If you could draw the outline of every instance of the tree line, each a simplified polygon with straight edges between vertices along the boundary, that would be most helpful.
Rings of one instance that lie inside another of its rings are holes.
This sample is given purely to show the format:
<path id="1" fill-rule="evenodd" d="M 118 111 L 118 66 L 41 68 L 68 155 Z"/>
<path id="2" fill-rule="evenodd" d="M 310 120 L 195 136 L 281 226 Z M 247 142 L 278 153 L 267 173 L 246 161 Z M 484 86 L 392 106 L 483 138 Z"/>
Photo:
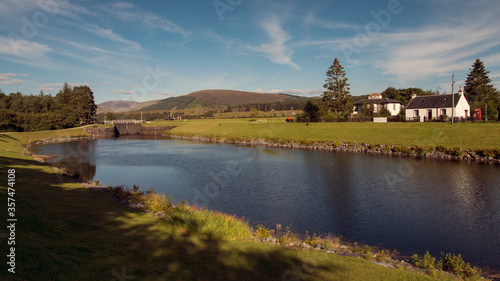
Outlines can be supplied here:
<path id="1" fill-rule="evenodd" d="M 70 87 L 66 82 L 62 89 L 54 96 L 44 94 L 42 90 L 40 95 L 24 95 L 20 92 L 7 94 L 0 90 L 0 131 L 17 131 L 19 132 L 26 131 L 51 130 L 69 128 L 86 124 L 91 122 L 91 118 L 96 114 L 97 107 L 94 100 L 94 96 L 92 90 L 87 86 Z"/>
<path id="2" fill-rule="evenodd" d="M 345 121 L 354 112 L 353 98 L 350 94 L 350 85 L 347 81 L 346 73 L 336 57 L 333 63 L 327 71 L 326 75 L 327 77 L 323 86 L 325 89 L 322 96 L 322 102 L 317 102 L 309 99 L 303 108 L 304 114 L 298 118 L 314 121 L 325 120 L 336 121 Z M 476 59 L 472 66 L 465 82 L 464 93 L 471 107 L 471 118 L 475 108 L 480 108 L 484 111 L 487 110 L 487 115 L 489 119 L 500 120 L 500 95 L 498 90 L 494 88 L 482 61 L 480 59 Z M 425 95 L 439 95 L 438 91 L 425 91 L 419 88 L 415 88 L 397 89 L 393 87 L 388 87 L 382 94 L 383 98 L 388 98 L 400 101 L 402 105 L 406 106 L 414 95 L 420 96 Z M 373 116 L 373 110 L 369 110 L 368 105 L 366 105 L 366 111 Z M 404 111 L 403 107 L 400 114 L 404 120 Z"/>

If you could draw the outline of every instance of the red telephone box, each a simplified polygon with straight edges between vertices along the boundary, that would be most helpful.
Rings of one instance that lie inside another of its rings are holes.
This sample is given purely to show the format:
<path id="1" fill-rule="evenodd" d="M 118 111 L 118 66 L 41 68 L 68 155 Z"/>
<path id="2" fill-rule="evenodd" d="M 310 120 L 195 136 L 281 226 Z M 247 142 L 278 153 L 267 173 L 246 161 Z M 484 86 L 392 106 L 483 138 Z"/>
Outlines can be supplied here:
<path id="1" fill-rule="evenodd" d="M 482 113 L 480 108 L 476 108 L 474 113 L 474 117 L 475 121 L 482 121 Z"/>

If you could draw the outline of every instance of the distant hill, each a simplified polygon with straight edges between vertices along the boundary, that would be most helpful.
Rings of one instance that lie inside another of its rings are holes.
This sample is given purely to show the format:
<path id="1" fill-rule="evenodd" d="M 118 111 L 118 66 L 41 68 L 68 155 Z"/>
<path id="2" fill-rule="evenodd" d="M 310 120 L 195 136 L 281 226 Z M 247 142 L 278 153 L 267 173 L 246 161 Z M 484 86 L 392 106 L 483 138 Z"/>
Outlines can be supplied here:
<path id="1" fill-rule="evenodd" d="M 141 110 L 168 110 L 192 108 L 197 107 L 220 108 L 231 106 L 235 106 L 247 104 L 266 103 L 298 99 L 304 99 L 304 97 L 295 96 L 286 94 L 273 94 L 249 92 L 230 90 L 222 90 L 219 89 L 215 90 L 205 90 L 194 92 L 184 96 L 173 97 L 162 100 L 150 106 L 144 108 Z"/>
<path id="2" fill-rule="evenodd" d="M 161 100 L 160 99 L 156 100 L 148 101 L 140 103 L 133 101 L 122 101 L 124 100 L 109 101 L 98 104 L 97 113 L 115 112 L 117 113 L 135 111 L 141 110 L 142 108 L 150 106 Z"/>
<path id="3" fill-rule="evenodd" d="M 157 100 L 148 101 L 139 103 L 132 104 L 132 105 L 126 108 L 121 108 L 116 110 L 115 112 L 119 113 L 122 112 L 126 112 L 135 111 L 144 110 L 144 108 L 148 107 L 155 104 L 160 101 L 161 101 L 161 99 L 157 99 Z"/>
<path id="4" fill-rule="evenodd" d="M 121 108 L 127 108 L 134 104 L 137 104 L 137 102 L 133 101 L 129 101 L 118 100 L 114 101 L 109 101 L 98 104 L 98 107 L 100 107 L 109 111 L 114 111 Z"/>
<path id="5" fill-rule="evenodd" d="M 116 101 L 109 101 L 98 104 L 97 105 L 97 111 L 98 115 L 100 113 L 113 112 L 119 109 L 126 108 L 138 103 L 137 102 L 133 101 L 114 100 Z"/>

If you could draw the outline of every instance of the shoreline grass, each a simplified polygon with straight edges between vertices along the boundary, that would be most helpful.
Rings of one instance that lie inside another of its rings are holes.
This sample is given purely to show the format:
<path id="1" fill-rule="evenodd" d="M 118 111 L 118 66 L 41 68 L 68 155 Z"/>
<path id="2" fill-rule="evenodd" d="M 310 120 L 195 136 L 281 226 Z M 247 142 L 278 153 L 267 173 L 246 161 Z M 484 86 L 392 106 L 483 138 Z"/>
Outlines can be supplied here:
<path id="1" fill-rule="evenodd" d="M 0 170 L 5 176 L 8 169 L 16 169 L 16 213 L 18 220 L 16 224 L 16 275 L 9 274 L 5 265 L 0 274 L 2 280 L 109 280 L 125 276 L 138 280 L 156 280 L 161 279 L 186 280 L 271 280 L 307 277 L 312 280 L 418 280 L 437 280 L 431 276 L 406 271 L 400 268 L 391 269 L 360 259 L 319 252 L 280 247 L 248 240 L 236 240 L 220 239 L 187 231 L 187 225 L 180 219 L 178 223 L 167 223 L 153 214 L 141 212 L 113 202 L 108 194 L 92 190 L 79 183 L 60 181 L 51 167 L 34 160 L 24 152 L 23 146 L 32 141 L 56 137 L 60 138 L 87 135 L 81 128 L 68 130 L 25 133 L 0 134 Z M 0 243 L 0 253 L 8 253 L 7 243 Z M 7 188 L 2 184 L 0 191 L 2 198 L 6 198 Z M 6 212 L 1 212 L 0 219 L 6 222 Z M 454 279 L 445 275 L 442 279 Z"/>
<path id="2" fill-rule="evenodd" d="M 286 123 L 284 118 L 260 118 L 253 122 L 248 119 L 211 119 L 180 121 L 173 121 L 153 122 L 149 125 L 173 125 L 177 127 L 168 132 L 172 134 L 199 135 L 211 137 L 227 137 L 260 138 L 290 140 L 351 142 L 390 145 L 406 145 L 428 147 L 442 146 L 450 149 L 454 148 L 471 149 L 500 149 L 500 124 L 494 123 L 459 123 L 452 125 L 445 123 L 308 123 Z"/>

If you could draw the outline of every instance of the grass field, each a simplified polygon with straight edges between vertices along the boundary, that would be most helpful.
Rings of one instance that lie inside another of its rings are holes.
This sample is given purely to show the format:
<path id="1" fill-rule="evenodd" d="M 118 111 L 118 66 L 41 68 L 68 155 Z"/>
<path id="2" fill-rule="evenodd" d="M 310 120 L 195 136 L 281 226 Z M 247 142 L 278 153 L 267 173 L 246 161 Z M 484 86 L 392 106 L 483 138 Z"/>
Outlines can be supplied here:
<path id="1" fill-rule="evenodd" d="M 1 177 L 0 194 L 3 209 L 0 213 L 0 219 L 3 223 L 0 232 L 0 252 L 3 258 L 0 268 L 0 280 L 307 280 L 435 280 L 429 276 L 407 272 L 401 269 L 390 269 L 360 259 L 338 256 L 310 250 L 298 250 L 246 240 L 233 240 L 211 239 L 195 235 L 183 235 L 183 226 L 170 224 L 150 214 L 134 211 L 111 200 L 110 195 L 88 189 L 77 183 L 61 182 L 49 166 L 39 163 L 23 153 L 22 145 L 29 141 L 57 136 L 59 137 L 86 134 L 80 129 L 44 132 L 0 134 L 0 173 Z M 7 174 L 8 169 L 15 169 L 16 182 L 14 195 L 16 206 L 15 250 L 16 262 L 15 275 L 7 271 L 6 256 L 10 251 L 6 242 L 8 234 L 5 225 L 7 217 Z M 210 132 L 217 131 L 218 121 L 211 121 Z M 196 130 L 202 130 L 204 122 L 188 124 L 201 126 Z M 238 131 L 236 124 L 226 126 Z M 194 130 L 197 128 L 180 126 L 186 130 Z"/>
<path id="2" fill-rule="evenodd" d="M 500 149 L 500 124 L 492 123 L 460 123 L 452 125 L 447 123 L 308 123 L 285 123 L 283 118 L 264 119 L 260 118 L 253 122 L 248 119 L 221 119 L 189 120 L 185 122 L 174 121 L 160 122 L 152 122 L 153 125 L 165 124 L 178 126 L 169 133 L 176 134 L 197 135 L 227 137 L 261 138 L 291 140 L 307 140 L 351 142 L 377 144 L 414 145 L 429 147 L 435 147 L 441 145 L 447 148 L 482 149 Z"/>

